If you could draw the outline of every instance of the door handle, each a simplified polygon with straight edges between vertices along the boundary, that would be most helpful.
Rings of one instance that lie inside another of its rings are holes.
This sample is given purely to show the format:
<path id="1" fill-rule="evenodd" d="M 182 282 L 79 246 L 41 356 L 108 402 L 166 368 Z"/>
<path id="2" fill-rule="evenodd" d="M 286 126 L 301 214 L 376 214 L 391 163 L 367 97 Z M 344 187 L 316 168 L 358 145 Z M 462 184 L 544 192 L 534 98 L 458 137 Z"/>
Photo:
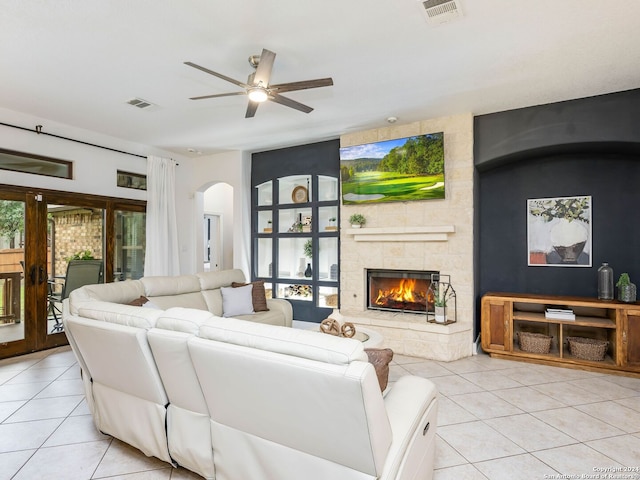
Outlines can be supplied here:
<path id="1" fill-rule="evenodd" d="M 30 276 L 31 284 L 34 285 L 36 284 L 36 267 L 35 265 L 31 267 L 29 275 Z"/>
<path id="2" fill-rule="evenodd" d="M 46 279 L 45 270 L 43 266 L 40 266 L 39 269 L 39 284 L 43 284 Z"/>

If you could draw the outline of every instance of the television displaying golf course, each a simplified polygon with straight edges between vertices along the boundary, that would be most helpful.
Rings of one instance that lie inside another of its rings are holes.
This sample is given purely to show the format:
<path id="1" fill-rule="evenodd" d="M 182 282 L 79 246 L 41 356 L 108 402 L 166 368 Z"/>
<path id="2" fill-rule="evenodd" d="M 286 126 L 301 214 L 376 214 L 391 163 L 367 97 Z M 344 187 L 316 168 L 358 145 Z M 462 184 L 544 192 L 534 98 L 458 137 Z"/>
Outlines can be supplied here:
<path id="1" fill-rule="evenodd" d="M 342 196 L 343 204 L 364 204 L 388 202 L 440 199 L 445 198 L 444 163 L 444 151 L 443 132 L 442 132 L 340 148 L 340 157 Z"/>

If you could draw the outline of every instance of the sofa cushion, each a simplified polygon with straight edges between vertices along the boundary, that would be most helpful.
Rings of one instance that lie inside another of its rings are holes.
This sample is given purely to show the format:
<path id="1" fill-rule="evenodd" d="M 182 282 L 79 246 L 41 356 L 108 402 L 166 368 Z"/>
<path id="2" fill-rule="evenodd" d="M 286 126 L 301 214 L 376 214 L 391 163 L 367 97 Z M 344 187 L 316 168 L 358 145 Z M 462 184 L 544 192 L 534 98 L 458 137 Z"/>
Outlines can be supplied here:
<path id="1" fill-rule="evenodd" d="M 180 276 L 166 276 L 144 277 L 140 280 L 144 286 L 144 295 L 155 304 L 158 308 L 165 309 L 173 307 L 195 308 L 202 310 L 209 310 L 200 290 L 200 283 L 198 277 L 193 275 L 182 275 Z"/>
<path id="2" fill-rule="evenodd" d="M 220 288 L 215 288 L 217 289 L 205 290 L 201 292 L 207 306 L 207 310 L 213 314 L 221 317 L 223 313 L 222 296 Z"/>
<path id="3" fill-rule="evenodd" d="M 232 269 L 227 270 L 196 273 L 196 275 L 199 280 L 201 290 L 204 291 L 218 289 L 223 286 L 228 287 L 234 282 L 242 283 L 246 282 L 244 274 L 241 269 Z"/>
<path id="4" fill-rule="evenodd" d="M 192 334 L 197 334 L 200 326 L 207 320 L 214 320 L 216 317 L 208 311 L 178 307 L 167 309 L 157 320 L 155 326 L 158 329 L 177 331 Z"/>
<path id="5" fill-rule="evenodd" d="M 164 312 L 161 310 L 142 308 L 123 304 L 118 304 L 109 302 L 95 301 L 81 304 L 78 309 L 78 315 L 85 318 L 145 329 L 149 329 L 155 326 L 156 321 Z"/>
<path id="6" fill-rule="evenodd" d="M 127 281 L 100 284 L 86 285 L 71 292 L 69 296 L 69 304 L 70 312 L 75 315 L 78 313 L 78 307 L 85 302 L 94 301 L 101 301 L 122 304 L 126 304 L 144 295 L 144 286 L 140 280 L 125 280 Z"/>
<path id="7" fill-rule="evenodd" d="M 348 364 L 355 360 L 368 362 L 368 358 L 360 341 L 353 339 L 323 335 L 317 332 L 265 324 L 260 324 L 250 321 L 228 318 L 221 318 L 213 320 L 205 321 L 198 333 L 199 337 L 267 351 L 275 352 L 333 364 Z"/>
<path id="8" fill-rule="evenodd" d="M 244 315 L 237 315 L 233 318 L 249 321 L 256 323 L 269 324 L 279 326 L 288 327 L 292 326 L 286 322 L 285 314 L 280 310 L 271 308 L 271 310 L 262 312 L 257 312 L 252 314 Z"/>
<path id="9" fill-rule="evenodd" d="M 252 293 L 253 285 L 249 284 L 245 286 L 236 288 L 232 287 L 221 287 L 220 290 L 222 295 L 223 307 L 223 317 L 232 317 L 238 315 L 245 315 L 254 313 L 252 298 Z"/>
<path id="10" fill-rule="evenodd" d="M 140 280 L 144 286 L 147 297 L 154 297 L 174 295 L 196 292 L 200 292 L 200 284 L 198 278 L 192 275 L 180 275 L 178 276 L 160 276 L 144 277 Z"/>
<path id="11" fill-rule="evenodd" d="M 234 288 L 245 286 L 250 284 L 253 285 L 252 294 L 253 311 L 257 312 L 264 311 L 268 311 L 265 287 L 264 286 L 264 280 L 254 281 L 255 282 L 246 283 L 232 282 L 231 286 Z"/>

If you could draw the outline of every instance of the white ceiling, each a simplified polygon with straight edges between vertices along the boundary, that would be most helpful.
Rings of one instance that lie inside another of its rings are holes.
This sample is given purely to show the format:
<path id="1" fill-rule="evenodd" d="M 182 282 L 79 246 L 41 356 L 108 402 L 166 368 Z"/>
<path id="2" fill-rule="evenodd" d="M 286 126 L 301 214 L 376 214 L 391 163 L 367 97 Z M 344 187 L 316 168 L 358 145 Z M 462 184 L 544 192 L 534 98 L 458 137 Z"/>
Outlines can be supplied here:
<path id="1" fill-rule="evenodd" d="M 345 133 L 385 126 L 387 117 L 396 116 L 399 124 L 466 112 L 481 114 L 640 87 L 640 0 L 457 0 L 464 16 L 444 25 L 427 24 L 419 0 L 403 0 L 0 0 L 0 107 L 185 155 L 190 147 L 204 155 L 229 150 L 260 151 L 336 138 Z M 239 87 L 182 64 L 188 60 L 244 82 L 252 70 L 247 58 L 266 47 L 277 54 L 271 78 L 273 84 L 332 76 L 335 86 L 287 93 L 290 98 L 316 108 L 310 115 L 270 102 L 261 105 L 254 118 L 245 119 L 246 96 L 193 101 L 188 97 L 236 91 Z M 125 103 L 136 96 L 158 105 L 142 111 Z"/>

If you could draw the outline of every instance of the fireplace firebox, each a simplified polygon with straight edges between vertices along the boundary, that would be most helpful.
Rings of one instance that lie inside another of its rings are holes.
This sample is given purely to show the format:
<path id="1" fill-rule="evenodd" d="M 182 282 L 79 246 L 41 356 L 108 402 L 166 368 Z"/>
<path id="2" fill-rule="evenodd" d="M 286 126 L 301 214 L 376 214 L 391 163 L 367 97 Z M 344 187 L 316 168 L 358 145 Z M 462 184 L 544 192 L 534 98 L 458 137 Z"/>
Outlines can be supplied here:
<path id="1" fill-rule="evenodd" d="M 432 275 L 439 275 L 439 271 L 420 271 L 377 269 L 367 269 L 367 309 L 425 314 L 428 310 L 433 310 L 433 298 L 427 298 Z"/>

